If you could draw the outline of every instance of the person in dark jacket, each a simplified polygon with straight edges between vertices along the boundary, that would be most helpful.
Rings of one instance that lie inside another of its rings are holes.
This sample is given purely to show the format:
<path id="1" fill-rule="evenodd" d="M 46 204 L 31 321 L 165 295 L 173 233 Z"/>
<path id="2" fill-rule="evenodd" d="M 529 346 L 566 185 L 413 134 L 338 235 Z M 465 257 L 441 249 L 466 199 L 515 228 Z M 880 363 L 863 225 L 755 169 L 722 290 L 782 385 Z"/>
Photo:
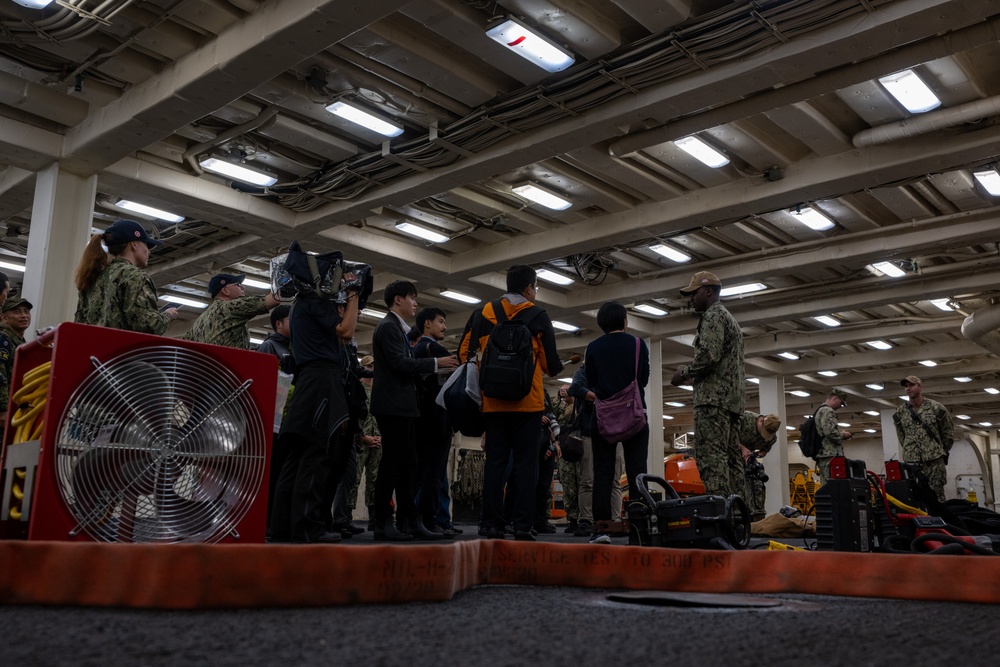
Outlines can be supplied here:
<path id="1" fill-rule="evenodd" d="M 288 362 L 290 355 L 290 306 L 283 304 L 274 308 L 270 314 L 270 320 L 273 332 L 259 345 L 256 351 L 274 355 L 279 359 L 279 368 L 288 373 Z"/>

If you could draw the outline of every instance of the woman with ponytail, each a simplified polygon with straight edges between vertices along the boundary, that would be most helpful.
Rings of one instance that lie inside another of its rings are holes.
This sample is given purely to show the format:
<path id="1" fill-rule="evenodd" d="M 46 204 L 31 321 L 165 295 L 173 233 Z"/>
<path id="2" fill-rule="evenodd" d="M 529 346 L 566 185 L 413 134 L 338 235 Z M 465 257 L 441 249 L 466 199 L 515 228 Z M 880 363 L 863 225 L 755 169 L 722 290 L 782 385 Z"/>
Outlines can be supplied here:
<path id="1" fill-rule="evenodd" d="M 74 322 L 152 334 L 163 335 L 170 321 L 177 318 L 177 308 L 169 308 L 162 312 L 158 311 L 156 291 L 152 281 L 142 270 L 147 266 L 151 248 L 162 245 L 162 241 L 150 238 L 139 223 L 129 220 L 118 220 L 102 233 L 92 236 L 86 247 L 75 277 L 79 297 Z"/>

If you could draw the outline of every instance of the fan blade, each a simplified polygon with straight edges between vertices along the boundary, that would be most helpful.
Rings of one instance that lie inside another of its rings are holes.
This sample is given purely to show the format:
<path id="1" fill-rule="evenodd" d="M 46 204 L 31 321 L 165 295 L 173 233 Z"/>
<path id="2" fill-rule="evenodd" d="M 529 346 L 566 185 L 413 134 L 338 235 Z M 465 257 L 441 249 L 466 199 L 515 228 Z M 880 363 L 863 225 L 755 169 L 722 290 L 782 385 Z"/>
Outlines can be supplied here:
<path id="1" fill-rule="evenodd" d="M 217 524 L 224 520 L 227 508 L 226 503 L 218 498 L 203 500 L 193 500 L 183 496 L 206 491 L 196 478 L 200 476 L 197 470 L 190 471 L 175 457 L 166 457 L 159 462 L 154 491 L 154 505 L 160 525 L 170 533 L 184 539 L 211 534 Z"/>

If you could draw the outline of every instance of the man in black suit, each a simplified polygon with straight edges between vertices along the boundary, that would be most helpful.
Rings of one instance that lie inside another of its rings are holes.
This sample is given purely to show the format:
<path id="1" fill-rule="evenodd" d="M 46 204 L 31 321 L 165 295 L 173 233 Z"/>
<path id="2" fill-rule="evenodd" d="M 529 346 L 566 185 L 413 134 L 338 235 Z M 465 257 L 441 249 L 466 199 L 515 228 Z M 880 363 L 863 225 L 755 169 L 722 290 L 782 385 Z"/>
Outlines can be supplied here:
<path id="1" fill-rule="evenodd" d="M 416 384 L 420 373 L 435 373 L 440 369 L 458 367 L 457 356 L 414 359 L 408 335 L 410 327 L 405 320 L 414 317 L 417 308 L 416 289 L 411 282 L 398 280 L 386 286 L 383 298 L 390 311 L 375 329 L 372 342 L 375 365 L 370 408 L 376 418 L 382 437 L 382 456 L 376 481 L 374 500 L 376 540 L 397 541 L 444 538 L 443 534 L 429 531 L 418 518 L 412 485 L 412 473 L 416 465 L 416 442 L 417 422 L 420 416 Z M 400 531 L 393 526 L 390 503 L 395 491 Z"/>

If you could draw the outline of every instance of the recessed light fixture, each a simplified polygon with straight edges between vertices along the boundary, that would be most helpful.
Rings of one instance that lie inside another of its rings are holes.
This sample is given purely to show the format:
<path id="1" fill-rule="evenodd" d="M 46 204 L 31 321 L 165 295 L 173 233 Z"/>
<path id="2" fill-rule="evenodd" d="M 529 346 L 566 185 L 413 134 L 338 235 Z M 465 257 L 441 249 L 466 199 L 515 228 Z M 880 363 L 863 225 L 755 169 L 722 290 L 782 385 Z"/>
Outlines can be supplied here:
<path id="1" fill-rule="evenodd" d="M 435 243 L 442 243 L 449 240 L 448 236 L 413 223 L 406 221 L 400 221 L 395 224 L 395 228 L 405 233 Z"/>
<path id="2" fill-rule="evenodd" d="M 579 330 L 579 327 L 566 323 L 559 321 L 553 320 L 551 323 L 554 328 L 569 332 L 575 332 Z"/>
<path id="3" fill-rule="evenodd" d="M 810 396 L 810 393 L 806 391 L 800 390 L 791 390 L 793 391 L 789 391 L 789 393 L 795 396 L 800 397 L 806 397 Z"/>
<path id="4" fill-rule="evenodd" d="M 668 311 L 662 309 L 652 305 L 643 303 L 634 305 L 633 309 L 654 316 L 660 317 L 668 315 Z"/>
<path id="5" fill-rule="evenodd" d="M 835 377 L 838 375 L 837 372 L 829 370 L 825 370 L 823 371 L 819 371 L 818 374 L 827 377 Z"/>
<path id="6" fill-rule="evenodd" d="M 720 296 L 730 296 L 739 295 L 757 292 L 767 289 L 767 285 L 757 282 L 759 283 L 750 283 L 722 288 L 720 292 Z"/>
<path id="7" fill-rule="evenodd" d="M 202 169 L 236 180 L 264 187 L 277 183 L 277 177 L 270 173 L 260 169 L 242 164 L 238 164 L 221 158 L 205 156 L 200 159 L 199 164 Z"/>
<path id="8" fill-rule="evenodd" d="M 902 277 L 906 275 L 905 271 L 904 271 L 893 263 L 886 261 L 873 263 L 872 266 L 877 272 L 894 278 L 898 277 Z"/>
<path id="9" fill-rule="evenodd" d="M 839 426 L 842 428 L 848 428 L 852 425 L 851 424 L 844 422 L 838 422 L 838 426 Z"/>
<path id="10" fill-rule="evenodd" d="M 893 97 L 911 113 L 922 113 L 938 107 L 942 103 L 939 99 L 913 70 L 909 69 L 891 75 L 880 77 L 879 81 Z"/>
<path id="11" fill-rule="evenodd" d="M 476 304 L 482 302 L 479 298 L 456 291 L 448 289 L 440 290 L 440 295 L 446 298 L 469 304 Z"/>
<path id="12" fill-rule="evenodd" d="M 540 279 L 544 280 L 548 282 L 564 286 L 572 284 L 574 280 L 566 275 L 547 269 L 543 268 L 536 271 L 536 276 Z"/>
<path id="13" fill-rule="evenodd" d="M 923 360 L 919 362 L 920 364 L 926 367 L 933 367 L 937 366 L 937 362 L 936 362 L 932 360 Z"/>
<path id="14" fill-rule="evenodd" d="M 526 183 L 511 187 L 513 192 L 529 200 L 552 210 L 566 210 L 572 206 L 572 202 L 564 197 L 536 183 Z"/>
<path id="15" fill-rule="evenodd" d="M 343 119 L 387 137 L 395 137 L 400 135 L 404 132 L 403 128 L 379 116 L 341 100 L 328 105 L 325 110 Z"/>
<path id="16" fill-rule="evenodd" d="M 25 268 L 24 264 L 20 264 L 4 260 L 0 260 L 0 268 L 6 269 L 24 274 Z"/>
<path id="17" fill-rule="evenodd" d="M 143 215 L 175 223 L 182 222 L 185 218 L 181 216 L 159 209 L 132 201 L 123 199 L 119 199 L 115 204 L 116 207 Z"/>
<path id="18" fill-rule="evenodd" d="M 986 421 L 982 421 L 984 422 L 980 422 L 979 425 L 985 427 L 990 427 L 993 425 L 992 422 Z"/>
<path id="19" fill-rule="evenodd" d="M 251 336 L 249 339 L 250 344 L 259 345 L 263 343 L 265 339 L 259 337 Z"/>
<path id="20" fill-rule="evenodd" d="M 758 384 L 759 386 L 760 382 L 759 378 L 753 377 L 747 377 L 746 380 L 751 383 Z"/>
<path id="21" fill-rule="evenodd" d="M 974 172 L 974 176 L 988 193 L 994 196 L 1000 196 L 1000 173 L 994 168 L 989 170 Z"/>
<path id="22" fill-rule="evenodd" d="M 713 168 L 719 168 L 728 164 L 730 160 L 725 155 L 708 144 L 697 136 L 691 135 L 675 140 L 673 143 L 678 147 L 707 166 Z"/>
<path id="23" fill-rule="evenodd" d="M 790 425 L 786 425 L 786 430 L 791 431 L 797 430 L 796 429 L 796 427 Z"/>
<path id="24" fill-rule="evenodd" d="M 677 408 L 684 407 L 685 405 L 684 403 L 675 401 L 669 401 L 665 403 L 665 405 Z"/>
<path id="25" fill-rule="evenodd" d="M 972 382 L 972 378 L 967 376 L 957 376 L 959 377 L 954 377 L 954 380 L 961 383 L 965 383 Z"/>
<path id="26" fill-rule="evenodd" d="M 969 420 L 972 418 L 968 415 L 963 414 L 960 414 L 956 415 L 956 418 L 964 420 Z"/>
<path id="27" fill-rule="evenodd" d="M 572 384 L 573 378 L 571 377 L 567 377 L 563 378 L 559 378 L 558 381 L 564 383 L 568 384 Z"/>
<path id="28" fill-rule="evenodd" d="M 985 392 L 990 394 L 993 395 L 1000 394 L 1000 390 L 997 389 L 992 387 L 989 387 L 984 389 Z"/>
<path id="29" fill-rule="evenodd" d="M 876 391 L 880 391 L 884 390 L 884 385 L 880 383 L 869 383 L 864 386 Z"/>
<path id="30" fill-rule="evenodd" d="M 876 349 L 881 350 L 887 350 L 892 349 L 892 345 L 884 341 L 878 340 L 865 342 L 866 344 Z"/>
<path id="31" fill-rule="evenodd" d="M 880 414 L 879 412 L 872 410 L 867 410 L 863 412 L 865 413 L 864 414 L 871 416 L 879 416 Z"/>
<path id="32" fill-rule="evenodd" d="M 249 287 L 259 289 L 266 289 L 270 290 L 272 286 L 267 282 L 250 278 L 245 278 L 242 283 L 245 287 Z"/>
<path id="33" fill-rule="evenodd" d="M 663 415 L 663 417 L 664 420 L 671 420 L 676 419 L 671 415 L 666 415 L 667 414 Z"/>
<path id="34" fill-rule="evenodd" d="M 487 36 L 522 57 L 548 72 L 559 72 L 569 67 L 575 62 L 575 58 L 566 50 L 551 40 L 530 28 L 516 19 L 508 18 L 507 20 L 486 32 Z"/>
<path id="35" fill-rule="evenodd" d="M 677 385 L 678 388 L 688 391 L 693 391 L 693 386 L 689 385 Z"/>
<path id="36" fill-rule="evenodd" d="M 41 9 L 47 7 L 54 0 L 14 0 L 15 3 L 27 8 L 36 9 Z"/>
<path id="37" fill-rule="evenodd" d="M 939 309 L 943 311 L 952 311 L 955 309 L 950 306 L 950 299 L 942 298 L 944 299 L 936 299 L 930 300 L 930 303 L 937 307 Z"/>
<path id="38" fill-rule="evenodd" d="M 818 231 L 824 231 L 834 227 L 835 223 L 822 213 L 811 206 L 801 206 L 788 212 L 793 216 L 802 224 L 811 229 Z"/>
<path id="39" fill-rule="evenodd" d="M 380 319 L 384 318 L 387 314 L 386 312 L 370 307 L 368 307 L 361 310 L 360 314 L 368 317 L 376 319 Z"/>
<path id="40" fill-rule="evenodd" d="M 684 263 L 690 261 L 691 257 L 687 254 L 665 244 L 653 244 L 649 249 L 673 261 L 680 263 Z"/>
<path id="41" fill-rule="evenodd" d="M 160 299 L 167 302 L 191 307 L 201 309 L 207 308 L 208 304 L 203 302 L 169 293 L 165 293 L 158 296 Z"/>
<path id="42" fill-rule="evenodd" d="M 830 316 L 826 315 L 822 315 L 813 317 L 813 319 L 827 326 L 832 327 L 837 327 L 842 324 L 836 319 Z"/>
<path id="43" fill-rule="evenodd" d="M 800 356 L 790 352 L 782 352 L 777 355 L 789 360 L 798 360 Z"/>
<path id="44" fill-rule="evenodd" d="M 876 433 L 876 429 L 868 428 L 862 430 L 866 433 Z"/>

